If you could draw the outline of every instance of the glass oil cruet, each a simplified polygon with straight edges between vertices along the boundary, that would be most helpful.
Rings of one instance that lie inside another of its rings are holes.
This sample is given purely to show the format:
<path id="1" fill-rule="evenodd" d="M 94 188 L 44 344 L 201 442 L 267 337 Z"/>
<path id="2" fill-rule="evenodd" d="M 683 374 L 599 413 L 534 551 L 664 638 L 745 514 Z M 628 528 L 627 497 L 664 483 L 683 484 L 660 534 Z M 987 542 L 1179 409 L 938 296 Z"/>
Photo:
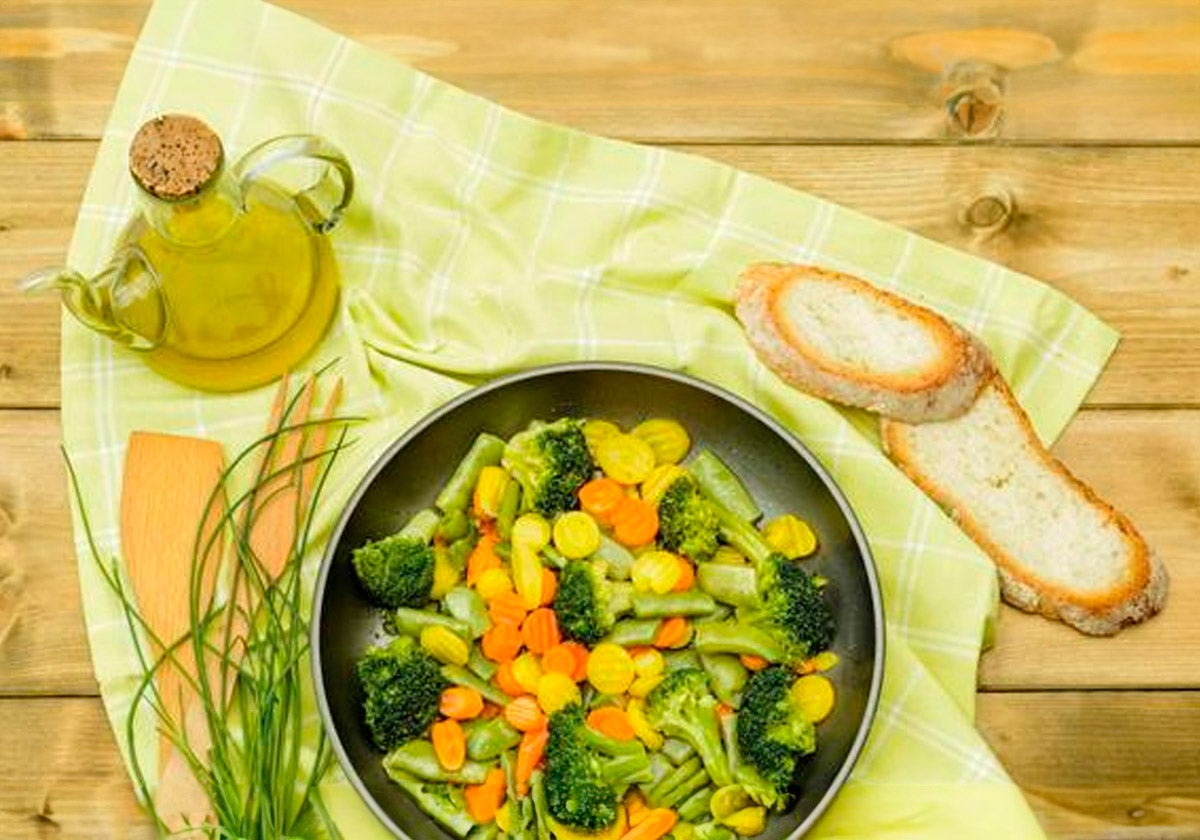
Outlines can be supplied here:
<path id="1" fill-rule="evenodd" d="M 337 224 L 353 193 L 353 174 L 347 159 L 328 142 L 312 134 L 277 137 L 256 146 L 227 170 L 221 140 L 206 124 L 192 116 L 171 114 L 154 118 L 141 127 L 130 144 L 129 169 L 140 195 L 140 212 L 123 228 L 112 262 L 90 279 L 70 269 L 49 269 L 32 274 L 21 283 L 24 289 L 59 288 L 68 309 L 87 326 L 140 353 L 151 369 L 183 385 L 210 391 L 238 391 L 268 382 L 297 365 L 318 343 L 332 319 L 338 301 L 339 279 L 327 232 Z M 265 175 L 287 162 L 307 162 L 321 173 L 316 183 L 293 193 Z"/>

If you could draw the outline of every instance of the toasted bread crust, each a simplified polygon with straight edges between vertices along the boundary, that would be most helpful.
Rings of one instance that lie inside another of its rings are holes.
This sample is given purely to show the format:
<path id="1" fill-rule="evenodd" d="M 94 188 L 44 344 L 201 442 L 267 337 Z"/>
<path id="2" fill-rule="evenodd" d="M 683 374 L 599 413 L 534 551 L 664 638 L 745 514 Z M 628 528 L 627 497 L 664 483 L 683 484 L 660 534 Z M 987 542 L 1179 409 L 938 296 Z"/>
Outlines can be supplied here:
<path id="1" fill-rule="evenodd" d="M 993 369 L 988 351 L 975 338 L 932 311 L 854 277 L 814 266 L 762 263 L 749 266 L 742 274 L 736 293 L 736 312 L 752 345 L 765 364 L 793 386 L 826 399 L 863 408 L 909 423 L 953 418 L 966 410 Z M 836 284 L 891 308 L 898 314 L 921 325 L 939 349 L 938 363 L 910 373 L 867 372 L 821 354 L 788 319 L 781 303 L 790 285 L 799 282 L 818 282 Z"/>
<path id="2" fill-rule="evenodd" d="M 1080 591 L 1040 577 L 998 546 L 990 537 L 986 527 L 969 508 L 958 502 L 953 491 L 939 483 L 937 476 L 923 472 L 917 467 L 906 436 L 906 424 L 883 419 L 881 429 L 885 451 L 924 492 L 948 510 L 955 521 L 992 559 L 997 566 L 1004 600 L 1019 609 L 1062 621 L 1086 634 L 1101 636 L 1113 635 L 1126 625 L 1143 621 L 1158 612 L 1165 604 L 1169 583 L 1165 567 L 1151 552 L 1143 538 L 1129 519 L 1097 496 L 1091 488 L 1076 477 L 1042 445 L 1025 413 L 1000 375 L 996 374 L 984 388 L 994 387 L 1014 414 L 1024 435 L 1044 466 L 1058 474 L 1093 507 L 1118 529 L 1128 549 L 1129 576 L 1126 584 L 1097 593 Z"/>

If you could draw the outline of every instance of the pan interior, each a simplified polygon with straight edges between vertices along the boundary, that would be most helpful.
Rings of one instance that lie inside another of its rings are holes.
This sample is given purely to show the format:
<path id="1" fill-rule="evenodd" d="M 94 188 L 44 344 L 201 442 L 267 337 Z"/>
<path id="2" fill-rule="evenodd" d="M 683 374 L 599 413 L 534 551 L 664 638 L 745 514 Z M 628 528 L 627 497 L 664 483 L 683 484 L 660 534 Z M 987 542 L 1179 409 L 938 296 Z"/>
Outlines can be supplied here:
<path id="1" fill-rule="evenodd" d="M 837 701 L 832 715 L 818 726 L 818 750 L 804 769 L 802 791 L 791 813 L 773 816 L 761 840 L 775 840 L 804 832 L 827 802 L 827 794 L 839 787 L 861 744 L 877 699 L 882 660 L 879 597 L 870 558 L 852 515 L 806 450 L 759 412 L 713 388 L 674 374 L 631 366 L 564 366 L 520 375 L 482 387 L 436 411 L 389 450 L 363 482 L 336 531 L 319 578 L 314 616 L 314 649 L 320 706 L 343 769 L 378 815 L 397 833 L 415 840 L 450 840 L 451 836 L 430 819 L 385 774 L 362 720 L 360 692 L 354 677 L 354 663 L 369 644 L 385 642 L 381 613 L 365 600 L 349 563 L 352 549 L 395 531 L 417 510 L 428 507 L 476 435 L 484 430 L 506 438 L 533 421 L 567 416 L 608 418 L 627 429 L 650 416 L 679 419 L 693 437 L 693 450 L 709 447 L 740 477 L 768 518 L 787 512 L 797 513 L 811 525 L 820 542 L 816 555 L 805 562 L 805 569 L 830 579 L 826 590 L 838 625 L 833 648 L 841 661 L 828 675 L 836 685 Z"/>

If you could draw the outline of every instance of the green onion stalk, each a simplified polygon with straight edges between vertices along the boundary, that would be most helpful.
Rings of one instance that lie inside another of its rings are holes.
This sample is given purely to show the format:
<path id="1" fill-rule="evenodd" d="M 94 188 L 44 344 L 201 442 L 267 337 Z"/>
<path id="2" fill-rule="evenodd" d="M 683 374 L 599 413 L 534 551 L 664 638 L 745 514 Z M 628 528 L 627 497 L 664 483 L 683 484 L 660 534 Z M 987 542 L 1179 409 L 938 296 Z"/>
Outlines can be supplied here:
<path id="1" fill-rule="evenodd" d="M 117 596 L 141 669 L 124 733 L 136 789 L 160 833 L 221 840 L 321 840 L 340 837 L 321 800 L 318 785 L 330 763 L 331 751 L 323 729 L 306 726 L 312 708 L 309 657 L 309 604 L 303 591 L 302 560 L 312 545 L 314 513 L 337 455 L 347 446 L 346 417 L 287 423 L 300 395 L 287 405 L 278 427 L 244 448 L 221 474 L 195 536 L 189 591 L 189 630 L 177 640 L 161 639 L 145 621 L 116 558 L 104 558 L 95 542 L 74 468 L 64 448 L 71 484 L 89 550 L 110 590 Z M 175 746 L 206 796 L 214 822 L 179 830 L 168 824 L 176 815 L 159 813 L 137 746 L 138 710 L 149 708 L 160 732 Z M 296 493 L 294 540 L 279 576 L 268 571 L 252 549 L 250 536 L 263 491 L 287 480 L 298 481 L 310 467 L 316 472 L 311 494 Z M 272 459 L 288 434 L 308 435 L 320 426 L 336 426 L 336 442 L 275 469 Z M 177 717 L 158 690 L 156 677 L 167 666 L 175 669 L 192 695 L 188 725 Z M 235 477 L 249 473 L 250 488 L 234 492 Z M 199 667 L 183 665 L 185 650 Z M 207 584 L 216 576 L 223 585 Z"/>

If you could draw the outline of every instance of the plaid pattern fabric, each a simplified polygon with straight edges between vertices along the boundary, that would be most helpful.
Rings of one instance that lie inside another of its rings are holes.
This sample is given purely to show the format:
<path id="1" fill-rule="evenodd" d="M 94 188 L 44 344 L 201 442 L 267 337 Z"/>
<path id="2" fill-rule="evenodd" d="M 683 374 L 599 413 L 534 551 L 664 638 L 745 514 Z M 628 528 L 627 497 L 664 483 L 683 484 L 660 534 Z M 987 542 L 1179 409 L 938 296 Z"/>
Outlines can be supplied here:
<path id="1" fill-rule="evenodd" d="M 463 389 L 492 376 L 542 363 L 582 359 L 638 361 L 691 372 L 753 400 L 795 432 L 831 470 L 860 517 L 879 565 L 888 620 L 888 658 L 881 710 L 864 754 L 845 789 L 813 835 L 826 838 L 1034 838 L 1043 836 L 1022 798 L 972 726 L 976 665 L 998 597 L 994 571 L 980 551 L 880 453 L 873 418 L 837 409 L 788 388 L 756 360 L 731 313 L 730 294 L 740 268 L 758 260 L 810 261 L 857 274 L 938 310 L 983 337 L 1043 438 L 1054 439 L 1077 408 L 1116 344 L 1116 334 L 1084 309 L 1037 281 L 806 194 L 694 156 L 602 139 L 530 119 L 449 86 L 282 10 L 253 0 L 158 0 L 136 46 L 101 145 L 70 249 L 70 264 L 84 271 L 99 268 L 136 205 L 124 158 L 132 134 L 146 118 L 176 110 L 199 115 L 221 134 L 231 159 L 260 140 L 285 133 L 316 132 L 343 148 L 353 163 L 361 189 L 333 240 L 344 279 L 340 314 L 310 366 L 336 358 L 347 385 L 346 411 L 372 418 L 342 461 L 319 526 L 326 535 L 345 497 L 379 451 L 419 417 Z M 219 439 L 233 453 L 261 433 L 272 389 L 220 396 L 187 391 L 151 374 L 135 356 L 64 317 L 62 333 L 63 427 L 102 548 L 116 554 L 121 465 L 128 432 L 143 427 Z M 98 679 L 113 723 L 120 726 L 128 713 L 136 663 L 115 603 L 99 579 L 76 527 L 83 601 Z M 324 788 L 347 837 L 382 836 L 382 830 L 335 770 Z"/>

